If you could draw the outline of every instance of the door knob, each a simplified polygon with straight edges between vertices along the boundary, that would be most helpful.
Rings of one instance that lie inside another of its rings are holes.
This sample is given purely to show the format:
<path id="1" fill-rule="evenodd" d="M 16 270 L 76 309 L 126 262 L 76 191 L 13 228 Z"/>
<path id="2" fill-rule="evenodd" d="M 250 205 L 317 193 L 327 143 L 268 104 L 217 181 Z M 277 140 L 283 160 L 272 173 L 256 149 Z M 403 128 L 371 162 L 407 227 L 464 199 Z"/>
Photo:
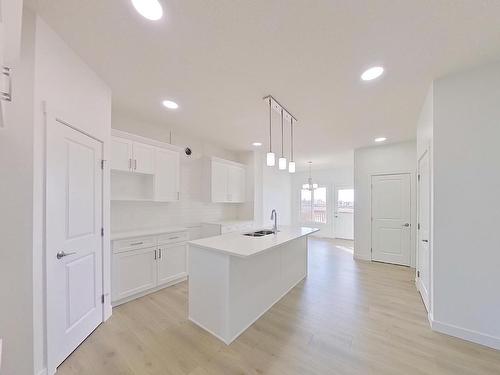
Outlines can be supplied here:
<path id="1" fill-rule="evenodd" d="M 423 238 L 422 242 L 428 243 L 428 240 L 424 239 Z"/>
<path id="2" fill-rule="evenodd" d="M 410 224 L 408 223 L 403 224 L 404 227 L 410 227 Z"/>
<path id="3" fill-rule="evenodd" d="M 56 258 L 59 259 L 63 258 L 63 257 L 71 255 L 76 254 L 76 252 L 72 252 L 66 253 L 64 251 L 60 251 L 56 254 Z"/>

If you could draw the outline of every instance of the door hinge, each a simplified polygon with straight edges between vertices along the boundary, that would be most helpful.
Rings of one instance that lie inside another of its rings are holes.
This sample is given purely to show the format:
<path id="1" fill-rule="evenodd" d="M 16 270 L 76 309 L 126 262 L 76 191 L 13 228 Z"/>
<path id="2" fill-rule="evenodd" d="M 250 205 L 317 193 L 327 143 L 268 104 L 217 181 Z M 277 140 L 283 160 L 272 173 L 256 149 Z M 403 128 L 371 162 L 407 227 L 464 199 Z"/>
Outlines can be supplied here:
<path id="1" fill-rule="evenodd" d="M 417 277 L 420 277 L 420 271 L 417 271 Z"/>
<path id="2" fill-rule="evenodd" d="M 105 296 L 103 293 L 101 296 L 101 303 L 104 304 L 105 300 Z"/>
<path id="3" fill-rule="evenodd" d="M 101 235 L 103 238 L 104 234 L 104 228 L 101 228 Z"/>
<path id="4" fill-rule="evenodd" d="M 417 228 L 419 231 L 420 229 L 420 223 L 418 223 Z"/>
<path id="5" fill-rule="evenodd" d="M 103 159 L 101 159 L 101 169 L 104 170 L 104 168 L 105 160 Z"/>
<path id="6" fill-rule="evenodd" d="M 420 181 L 421 177 L 420 173 L 419 175 L 418 173 L 418 181 Z"/>

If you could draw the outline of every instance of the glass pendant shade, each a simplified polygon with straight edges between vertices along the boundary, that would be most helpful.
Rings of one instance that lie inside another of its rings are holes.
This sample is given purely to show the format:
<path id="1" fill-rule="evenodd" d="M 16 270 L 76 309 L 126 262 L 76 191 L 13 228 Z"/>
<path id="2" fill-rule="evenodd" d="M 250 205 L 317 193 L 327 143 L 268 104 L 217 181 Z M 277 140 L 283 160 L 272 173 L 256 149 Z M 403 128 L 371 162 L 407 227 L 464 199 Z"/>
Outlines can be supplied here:
<path id="1" fill-rule="evenodd" d="M 266 156 L 266 165 L 269 166 L 275 166 L 275 154 L 272 152 L 268 152 Z"/>
<path id="2" fill-rule="evenodd" d="M 295 173 L 295 163 L 294 161 L 290 161 L 288 167 L 289 174 L 290 173 Z"/>
<path id="3" fill-rule="evenodd" d="M 287 168 L 287 159 L 284 157 L 280 157 L 279 159 L 278 166 L 279 170 L 286 170 Z"/>

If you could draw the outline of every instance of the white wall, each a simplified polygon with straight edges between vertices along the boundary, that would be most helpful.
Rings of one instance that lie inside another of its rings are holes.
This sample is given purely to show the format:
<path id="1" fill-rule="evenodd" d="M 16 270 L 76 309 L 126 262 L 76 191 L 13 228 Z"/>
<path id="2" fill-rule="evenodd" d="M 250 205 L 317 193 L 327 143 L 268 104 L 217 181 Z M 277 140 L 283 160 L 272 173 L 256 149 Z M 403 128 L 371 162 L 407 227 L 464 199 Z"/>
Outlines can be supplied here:
<path id="1" fill-rule="evenodd" d="M 318 236 L 334 238 L 335 234 L 333 215 L 335 200 L 335 187 L 354 187 L 354 171 L 352 166 L 347 167 L 321 170 L 313 170 L 312 175 L 313 181 L 321 186 L 327 186 L 327 198 L 329 206 L 327 217 L 327 224 L 315 224 L 320 230 L 316 235 Z M 307 182 L 309 175 L 308 171 L 296 172 L 292 177 L 292 221 L 294 225 L 304 225 L 299 222 L 300 214 L 300 192 L 303 184 Z"/>
<path id="2" fill-rule="evenodd" d="M 0 320 L 0 336 L 4 337 L 4 355 L 2 367 L 3 374 L 29 375 L 42 373 L 45 369 L 45 311 L 44 300 L 45 270 L 44 266 L 45 252 L 44 244 L 45 156 L 45 119 L 42 102 L 46 103 L 50 111 L 69 121 L 77 128 L 103 141 L 105 159 L 108 152 L 111 108 L 111 91 L 66 45 L 41 19 L 25 7 L 23 18 L 23 35 L 21 60 L 15 68 L 14 89 L 16 95 L 8 113 L 10 126 L 0 132 L 2 159 L 10 162 L 0 163 L 2 179 L 1 211 L 9 214 L 1 216 L 2 240 L 0 271 L 2 294 L 2 306 Z M 109 253 L 109 230 L 104 237 L 104 266 Z M 109 207 L 104 205 L 104 227 L 109 229 Z M 109 198 L 109 179 L 104 178 L 104 202 Z M 109 291 L 109 282 L 105 281 L 104 289 Z"/>
<path id="3" fill-rule="evenodd" d="M 354 177 L 355 199 L 354 228 L 354 257 L 366 260 L 371 260 L 371 175 L 390 173 L 411 173 L 411 234 L 412 238 L 411 242 L 412 246 L 411 251 L 411 265 L 414 266 L 415 262 L 415 244 L 416 212 L 416 180 L 415 176 L 416 144 L 415 140 L 406 142 L 356 149 L 354 153 Z"/>
<path id="4" fill-rule="evenodd" d="M 180 187 L 180 201 L 168 203 L 150 202 L 134 202 L 112 201 L 111 224 L 112 231 L 124 231 L 134 229 L 179 225 L 191 227 L 191 235 L 196 237 L 200 222 L 230 219 L 253 219 L 253 191 L 247 189 L 247 199 L 251 200 L 244 204 L 209 203 L 206 196 L 207 184 L 203 177 L 203 158 L 211 156 L 215 156 L 248 164 L 247 168 L 248 178 L 253 176 L 252 158 L 245 154 L 236 153 L 200 139 L 183 135 L 177 132 L 172 132 L 172 144 L 184 148 L 188 146 L 194 151 L 190 157 L 181 154 Z M 170 139 L 170 129 L 164 126 L 143 121 L 123 112 L 113 111 L 112 124 L 113 128 L 168 143 Z"/>
<path id="5" fill-rule="evenodd" d="M 33 356 L 33 252 L 33 130 L 34 45 L 35 19 L 33 13 L 24 13 L 25 26 L 22 35 L 21 60 L 13 64 L 13 102 L 8 105 L 6 116 L 6 128 L 0 129 L 0 276 L 0 335 L 3 339 L 3 350 L 1 374 L 33 375 L 34 371 Z"/>
<path id="6" fill-rule="evenodd" d="M 43 287 L 45 282 L 44 273 L 44 227 L 45 213 L 44 208 L 45 192 L 44 188 L 45 150 L 45 116 L 42 110 L 45 102 L 48 113 L 47 116 L 57 116 L 83 132 L 103 142 L 104 159 L 109 161 L 109 141 L 111 125 L 111 90 L 66 44 L 41 18 L 36 17 L 35 59 L 34 142 L 34 189 L 33 193 L 34 205 L 34 242 L 33 246 L 34 272 L 33 284 L 34 290 L 35 370 L 40 370 L 45 367 L 44 300 Z M 109 204 L 109 173 L 104 173 L 103 186 L 103 225 L 105 229 L 105 235 L 103 239 L 103 268 L 110 268 L 109 251 Z M 105 278 L 104 283 L 104 292 L 107 296 L 110 292 L 110 280 Z M 107 314 L 111 312 L 110 299 L 106 298 Z"/>
<path id="7" fill-rule="evenodd" d="M 434 269 L 434 291 L 433 328 L 500 349 L 500 242 L 499 237 L 500 213 L 500 62 L 472 70 L 448 76 L 434 82 L 434 251 L 433 255 Z"/>

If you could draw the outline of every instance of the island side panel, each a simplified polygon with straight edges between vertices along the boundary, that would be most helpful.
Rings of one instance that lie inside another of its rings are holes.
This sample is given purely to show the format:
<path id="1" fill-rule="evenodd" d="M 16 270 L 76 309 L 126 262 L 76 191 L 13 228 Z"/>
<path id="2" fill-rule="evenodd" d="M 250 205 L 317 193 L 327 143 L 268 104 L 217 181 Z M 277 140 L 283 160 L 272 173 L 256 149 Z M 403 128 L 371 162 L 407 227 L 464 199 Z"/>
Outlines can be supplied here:
<path id="1" fill-rule="evenodd" d="M 257 255 L 245 258 L 230 257 L 229 312 L 229 328 L 228 335 L 230 343 L 235 339 L 278 301 L 299 282 L 307 275 L 307 237 L 301 237 Z"/>
<path id="2" fill-rule="evenodd" d="M 223 341 L 227 343 L 228 300 L 229 282 L 229 256 L 218 252 L 203 249 L 191 244 L 189 246 L 189 279 L 188 316 L 191 321 L 214 335 Z"/>

